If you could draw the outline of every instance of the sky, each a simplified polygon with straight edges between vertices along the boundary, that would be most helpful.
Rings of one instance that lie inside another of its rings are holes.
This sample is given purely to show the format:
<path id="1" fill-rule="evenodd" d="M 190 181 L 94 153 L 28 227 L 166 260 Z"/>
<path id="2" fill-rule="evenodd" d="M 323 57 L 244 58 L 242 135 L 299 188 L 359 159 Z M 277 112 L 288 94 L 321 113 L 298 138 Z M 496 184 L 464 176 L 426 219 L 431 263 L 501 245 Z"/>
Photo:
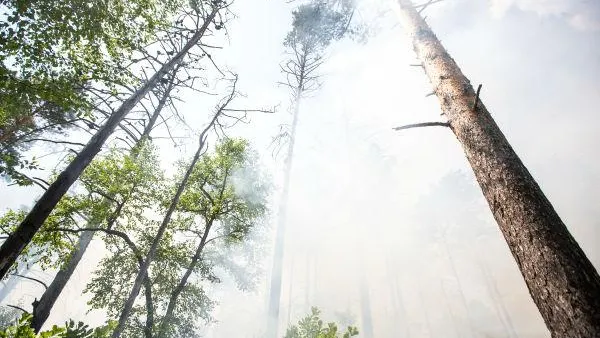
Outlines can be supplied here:
<path id="1" fill-rule="evenodd" d="M 442 121 L 437 98 L 424 96 L 432 90 L 422 70 L 408 65 L 416 62 L 412 48 L 397 20 L 397 5 L 393 0 L 360 1 L 358 17 L 368 23 L 372 33 L 365 44 L 342 40 L 329 48 L 323 69 L 323 87 L 302 102 L 290 194 L 281 308 L 280 330 L 304 315 L 312 305 L 322 308 L 325 320 L 339 320 L 349 316 L 361 329 L 361 284 L 368 292 L 375 337 L 395 337 L 401 334 L 412 337 L 550 337 L 478 188 L 458 142 L 448 130 L 437 128 L 393 132 L 394 126 L 425 121 Z M 473 85 L 482 83 L 481 99 L 595 266 L 600 267 L 600 211 L 596 204 L 600 196 L 600 163 L 597 158 L 597 147 L 600 143 L 598 113 L 600 99 L 600 4 L 590 0 L 446 0 L 426 10 L 427 21 Z M 240 76 L 239 88 L 247 95 L 237 103 L 247 107 L 269 107 L 280 104 L 277 113 L 253 115 L 251 124 L 237 128 L 233 133 L 250 139 L 278 189 L 281 185 L 281 157 L 274 160 L 268 147 L 280 124 L 290 122 L 288 93 L 275 83 L 283 79 L 278 66 L 285 58 L 282 42 L 290 26 L 293 4 L 275 0 L 237 1 L 232 9 L 237 16 L 228 26 L 229 40 L 214 57 Z M 214 314 L 219 322 L 206 327 L 206 337 L 258 337 L 264 328 L 270 260 L 266 257 L 264 278 L 255 292 L 237 292 L 229 280 L 212 288 L 211 295 L 220 302 Z M 84 319 L 93 324 L 101 324 L 102 312 L 86 313 L 85 297 L 79 296 L 99 257 L 92 254 L 76 272 L 76 281 L 68 286 L 47 323 L 59 323 L 68 318 Z M 189 94 L 181 110 L 190 125 L 199 128 L 206 120 L 208 110 L 215 102 Z M 0 208 L 32 204 L 33 190 L 1 186 Z M 40 290 L 22 282 L 11 297 L 28 305 Z M 173 151 L 165 151 L 162 160 L 166 165 L 193 152 L 194 142 Z M 271 208 L 275 214 L 279 189 L 272 195 Z M 102 252 L 101 243 L 94 243 L 95 252 Z"/>

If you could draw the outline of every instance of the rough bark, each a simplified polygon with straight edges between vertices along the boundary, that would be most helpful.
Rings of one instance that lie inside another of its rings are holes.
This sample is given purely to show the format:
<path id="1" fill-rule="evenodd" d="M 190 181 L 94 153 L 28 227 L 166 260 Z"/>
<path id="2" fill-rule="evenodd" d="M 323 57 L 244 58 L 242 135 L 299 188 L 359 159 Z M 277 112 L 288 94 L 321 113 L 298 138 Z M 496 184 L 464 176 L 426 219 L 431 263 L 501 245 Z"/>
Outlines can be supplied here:
<path id="1" fill-rule="evenodd" d="M 413 41 L 414 50 L 422 62 L 424 70 L 431 82 L 452 130 L 462 146 L 483 193 L 526 283 L 530 293 L 553 337 L 600 337 L 600 276 L 568 230 L 540 188 L 515 152 L 458 66 L 444 48 L 409 0 L 399 0 L 401 17 L 404 25 Z"/>
<path id="2" fill-rule="evenodd" d="M 76 269 L 96 233 L 92 231 L 84 232 L 79 238 L 77 247 L 72 253 L 65 267 L 59 270 L 52 282 L 41 297 L 39 301 L 33 309 L 31 326 L 36 333 L 38 333 L 49 316 L 52 308 Z M 147 140 L 160 114 L 166 103 L 174 84 L 173 80 L 175 73 L 174 71 L 170 82 L 153 113 L 150 117 L 141 137 L 133 148 L 135 149 Z M 117 208 L 116 214 L 117 218 L 124 204 L 123 202 Z M 147 322 L 151 323 L 154 319 L 151 313 L 147 317 Z M 133 156 L 137 157 L 138 152 L 132 151 Z M 92 224 L 86 227 L 95 227 L 100 226 Z M 115 219 L 114 217 L 109 223 L 113 223 Z M 151 335 L 145 334 L 149 338 Z"/>
<path id="3" fill-rule="evenodd" d="M 0 279 L 4 277 L 19 255 L 41 227 L 56 205 L 97 154 L 116 127 L 147 93 L 155 87 L 164 76 L 169 72 L 181 61 L 191 48 L 197 44 L 216 15 L 218 8 L 215 7 L 206 19 L 203 25 L 171 60 L 165 64 L 117 109 L 64 170 L 58 176 L 54 182 L 50 185 L 15 231 L 6 240 L 0 248 Z"/>

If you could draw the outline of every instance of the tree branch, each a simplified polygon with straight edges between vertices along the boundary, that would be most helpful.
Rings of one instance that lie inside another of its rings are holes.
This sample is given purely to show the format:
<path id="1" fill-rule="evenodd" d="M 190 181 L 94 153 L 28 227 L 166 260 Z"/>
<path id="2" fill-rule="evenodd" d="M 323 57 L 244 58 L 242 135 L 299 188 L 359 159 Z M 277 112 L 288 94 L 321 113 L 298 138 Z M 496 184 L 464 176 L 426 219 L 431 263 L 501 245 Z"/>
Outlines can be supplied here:
<path id="1" fill-rule="evenodd" d="M 479 84 L 476 92 L 476 96 L 474 100 L 473 106 L 473 110 L 475 110 L 477 108 L 477 104 L 479 99 L 480 92 L 482 88 L 482 84 Z"/>
<path id="2" fill-rule="evenodd" d="M 48 289 L 48 288 L 47 284 L 36 278 L 32 277 L 30 277 L 16 273 L 14 273 L 11 275 L 19 277 L 36 282 L 40 284 L 46 289 Z"/>
<path id="3" fill-rule="evenodd" d="M 419 123 L 406 125 L 392 128 L 392 129 L 397 131 L 407 129 L 423 127 L 437 126 L 446 127 L 450 127 L 450 124 L 447 122 L 422 122 L 424 123 Z"/>
<path id="4" fill-rule="evenodd" d="M 19 310 L 25 313 L 29 313 L 30 312 L 18 306 L 13 305 L 9 304 L 6 304 L 6 306 Z"/>

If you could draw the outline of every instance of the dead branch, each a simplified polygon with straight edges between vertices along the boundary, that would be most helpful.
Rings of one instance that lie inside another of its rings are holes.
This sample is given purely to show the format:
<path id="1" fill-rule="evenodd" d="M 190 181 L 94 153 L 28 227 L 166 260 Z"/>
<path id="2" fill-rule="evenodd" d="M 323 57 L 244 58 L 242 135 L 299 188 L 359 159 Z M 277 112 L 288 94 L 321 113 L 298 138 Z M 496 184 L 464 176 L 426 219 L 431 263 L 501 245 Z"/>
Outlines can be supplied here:
<path id="1" fill-rule="evenodd" d="M 482 89 L 482 84 L 479 84 L 476 92 L 476 96 L 474 100 L 473 107 L 472 109 L 475 110 L 477 107 L 478 102 L 481 89 Z"/>
<path id="2" fill-rule="evenodd" d="M 437 126 L 446 127 L 450 127 L 450 124 L 447 122 L 422 122 L 424 123 L 419 123 L 406 125 L 392 128 L 392 129 L 397 131 L 402 130 L 416 128 L 424 127 Z"/>
<path id="3" fill-rule="evenodd" d="M 426 3 L 417 5 L 414 6 L 415 9 L 420 8 L 418 12 L 419 12 L 419 14 L 423 12 L 427 7 L 433 4 L 438 3 L 444 0 L 430 0 Z"/>
<path id="4" fill-rule="evenodd" d="M 40 280 L 36 278 L 23 275 L 16 273 L 11 274 L 14 276 L 15 276 L 29 280 L 36 282 L 40 284 L 45 288 L 43 289 L 48 289 L 48 288 L 47 284 Z"/>

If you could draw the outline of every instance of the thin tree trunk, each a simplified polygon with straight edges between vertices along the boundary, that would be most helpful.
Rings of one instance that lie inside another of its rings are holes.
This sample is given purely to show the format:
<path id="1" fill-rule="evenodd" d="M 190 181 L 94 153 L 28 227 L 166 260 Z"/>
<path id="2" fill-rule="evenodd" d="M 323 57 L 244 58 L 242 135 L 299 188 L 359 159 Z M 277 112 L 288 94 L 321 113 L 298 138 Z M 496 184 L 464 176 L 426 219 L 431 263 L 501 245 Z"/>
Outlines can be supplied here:
<path id="1" fill-rule="evenodd" d="M 289 327 L 291 323 L 292 305 L 292 289 L 293 281 L 294 273 L 293 275 L 294 269 L 294 258 L 293 255 L 291 259 L 290 270 L 289 282 L 288 291 L 289 289 L 288 296 L 288 310 L 287 323 L 286 327 Z"/>
<path id="2" fill-rule="evenodd" d="M 456 334 L 458 338 L 462 337 L 461 332 L 457 323 L 456 317 L 453 310 L 452 309 L 452 303 L 450 298 L 445 287 L 445 282 L 444 284 L 443 279 L 440 279 L 441 288 L 444 295 L 444 302 L 445 304 L 451 319 L 452 325 Z"/>
<path id="3" fill-rule="evenodd" d="M 401 288 L 399 282 L 399 277 L 398 270 L 393 267 L 391 252 L 388 256 L 387 264 L 388 266 L 388 277 L 391 282 L 392 296 L 393 305 L 395 310 L 394 316 L 396 319 L 396 326 L 403 332 L 402 337 L 409 338 L 411 337 L 410 329 L 408 323 L 408 317 Z M 393 333 L 398 335 L 398 332 Z"/>
<path id="4" fill-rule="evenodd" d="M 284 176 L 283 189 L 279 207 L 277 222 L 275 246 L 271 279 L 269 300 L 268 317 L 267 338 L 276 338 L 278 330 L 282 281 L 283 260 L 287 211 L 287 205 L 289 197 L 289 185 L 291 173 L 298 116 L 302 92 L 302 84 L 301 82 L 296 92 L 296 99 L 290 135 L 290 141 L 288 145 L 288 151 L 284 166 Z"/>
<path id="5" fill-rule="evenodd" d="M 305 312 L 310 312 L 311 306 L 310 302 L 311 284 L 311 272 L 310 268 L 311 264 L 310 257 L 309 255 L 306 259 L 305 282 L 305 302 L 304 300 L 305 306 Z"/>
<path id="6" fill-rule="evenodd" d="M 365 274 L 365 265 L 363 261 L 363 268 L 360 274 L 359 287 L 360 299 L 361 315 L 362 319 L 361 321 L 362 325 L 361 334 L 366 338 L 374 338 L 373 329 L 373 325 L 371 309 L 370 298 L 368 286 Z"/>
<path id="7" fill-rule="evenodd" d="M 227 101 L 219 108 L 208 125 L 204 129 L 199 137 L 199 144 L 196 152 L 182 179 L 179 184 L 175 194 L 172 199 L 163 219 L 147 253 L 146 258 L 137 275 L 130 293 L 125 303 L 119 318 L 119 322 L 112 335 L 112 338 L 116 338 L 120 337 L 140 290 L 144 279 L 164 234 L 170 222 L 171 217 L 175 210 L 181 196 L 187 184 L 195 166 L 199 159 L 203 151 L 208 131 L 212 128 L 225 107 L 233 98 L 235 94 L 235 87 Z M 214 11 L 210 20 L 214 19 Z"/>
<path id="8" fill-rule="evenodd" d="M 38 303 L 34 306 L 32 315 L 31 326 L 34 331 L 38 333 L 49 316 L 52 309 L 55 303 L 73 274 L 85 253 L 95 234 L 95 231 L 85 231 L 78 239 L 77 247 L 72 253 L 65 267 L 59 270 L 52 282 L 41 297 Z M 173 87 L 173 80 L 177 71 L 173 71 L 171 80 L 153 113 L 150 117 L 148 123 L 144 129 L 142 135 L 132 149 L 132 157 L 137 158 L 139 153 L 135 150 L 147 140 L 161 112 L 164 107 Z M 115 215 L 109 223 L 114 223 L 125 203 L 121 203 L 117 208 Z M 153 317 L 151 312 L 146 321 L 152 323 Z M 97 227 L 100 225 L 89 225 L 86 227 Z M 150 338 L 151 334 L 146 333 L 146 338 Z M 109 224 L 108 228 L 113 227 Z"/>
<path id="9" fill-rule="evenodd" d="M 214 7 L 202 26 L 176 55 L 170 61 L 165 64 L 117 109 L 64 170 L 58 176 L 55 181 L 51 184 L 17 228 L 6 240 L 0 248 L 0 279 L 5 277 L 7 273 L 25 247 L 29 244 L 34 236 L 44 223 L 56 205 L 101 149 L 105 142 L 117 126 L 148 92 L 158 84 L 165 74 L 169 72 L 181 61 L 191 48 L 197 44 L 216 15 L 219 7 Z"/>
<path id="10" fill-rule="evenodd" d="M 157 336 L 159 338 L 165 337 L 166 331 L 173 314 L 179 296 L 187 284 L 188 280 L 195 268 L 201 257 L 202 252 L 205 246 L 210 230 L 212 226 L 213 220 L 210 220 L 207 224 L 201 240 L 191 261 L 187 269 L 174 290 L 172 291 L 166 311 L 161 323 Z"/>
<path id="11" fill-rule="evenodd" d="M 460 297 L 462 303 L 467 315 L 467 319 L 469 331 L 470 336 L 473 337 L 475 331 L 472 324 L 472 318 L 466 298 L 463 290 L 461 281 L 456 268 L 453 256 L 451 252 L 447 241 L 446 232 L 447 228 L 442 230 L 442 241 L 446 252 L 446 256 L 450 264 L 451 269 L 457 284 L 458 290 Z"/>
<path id="12" fill-rule="evenodd" d="M 460 69 L 444 48 L 409 0 L 399 0 L 401 17 L 405 27 L 413 41 L 414 49 L 439 98 L 443 112 L 447 116 L 450 127 L 461 144 L 484 195 L 524 278 L 530 293 L 553 337 L 600 337 L 600 276 L 568 230 L 540 188 L 512 148 Z"/>
<path id="13" fill-rule="evenodd" d="M 426 325 L 428 333 L 428 337 L 434 337 L 434 332 L 426 302 L 425 301 L 425 296 L 424 298 L 423 293 L 422 286 L 425 284 L 421 283 L 421 278 L 417 277 L 419 282 L 418 289 L 419 298 L 423 311 L 425 317 Z"/>
<path id="14" fill-rule="evenodd" d="M 498 292 L 498 290 L 492 285 L 493 281 L 493 277 L 488 272 L 484 262 L 482 260 L 478 260 L 478 264 L 485 280 L 486 286 L 490 297 L 494 305 L 495 312 L 499 319 L 504 330 L 504 335 L 510 338 L 519 338 L 515 330 L 509 315 L 504 307 L 504 303 Z"/>

